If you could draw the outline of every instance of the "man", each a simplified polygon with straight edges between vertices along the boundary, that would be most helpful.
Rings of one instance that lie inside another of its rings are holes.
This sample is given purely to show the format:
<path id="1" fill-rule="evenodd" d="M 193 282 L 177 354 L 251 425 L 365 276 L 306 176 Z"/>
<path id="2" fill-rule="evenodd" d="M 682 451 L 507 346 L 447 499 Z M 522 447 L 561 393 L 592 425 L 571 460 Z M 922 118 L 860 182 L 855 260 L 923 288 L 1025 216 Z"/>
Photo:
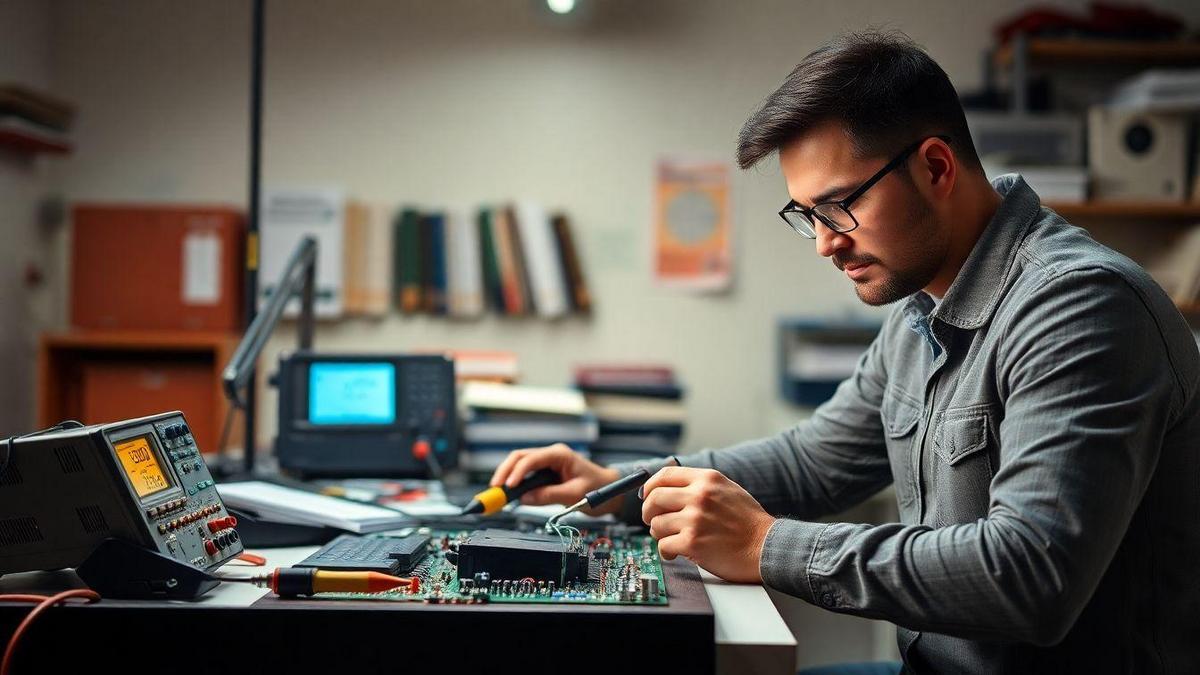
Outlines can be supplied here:
<path id="1" fill-rule="evenodd" d="M 1137 266 L 1049 211 L 1018 175 L 988 182 L 979 164 L 956 93 L 942 69 L 910 41 L 894 34 L 867 33 L 842 37 L 805 58 L 740 131 L 737 160 L 744 169 L 777 152 L 791 200 L 780 215 L 852 281 L 859 299 L 874 306 L 900 301 L 853 374 L 812 418 L 774 437 L 683 457 L 685 466 L 662 469 L 645 486 L 644 503 L 631 496 L 616 508 L 648 523 L 666 559 L 681 555 L 731 581 L 764 583 L 830 610 L 894 622 L 906 668 L 924 672 L 1200 672 L 1200 357 L 1190 330 L 1164 292 Z M 557 446 L 513 452 L 492 479 L 512 483 L 536 467 L 554 467 L 565 481 L 528 495 L 530 503 L 569 503 L 632 467 L 602 468 Z M 856 505 L 891 482 L 894 486 L 902 523 L 877 525 L 808 522 Z"/>

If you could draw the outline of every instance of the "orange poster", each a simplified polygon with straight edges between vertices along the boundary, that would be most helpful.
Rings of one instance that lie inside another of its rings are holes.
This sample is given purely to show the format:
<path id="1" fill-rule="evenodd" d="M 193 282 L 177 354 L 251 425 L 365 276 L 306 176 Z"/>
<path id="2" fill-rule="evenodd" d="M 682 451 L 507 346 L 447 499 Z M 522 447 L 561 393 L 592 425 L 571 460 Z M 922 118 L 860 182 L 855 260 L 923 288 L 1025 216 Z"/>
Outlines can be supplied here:
<path id="1" fill-rule="evenodd" d="M 720 162 L 665 160 L 658 163 L 655 198 L 654 275 L 657 282 L 666 286 L 707 291 L 728 289 L 732 279 L 731 215 L 728 165 Z"/>

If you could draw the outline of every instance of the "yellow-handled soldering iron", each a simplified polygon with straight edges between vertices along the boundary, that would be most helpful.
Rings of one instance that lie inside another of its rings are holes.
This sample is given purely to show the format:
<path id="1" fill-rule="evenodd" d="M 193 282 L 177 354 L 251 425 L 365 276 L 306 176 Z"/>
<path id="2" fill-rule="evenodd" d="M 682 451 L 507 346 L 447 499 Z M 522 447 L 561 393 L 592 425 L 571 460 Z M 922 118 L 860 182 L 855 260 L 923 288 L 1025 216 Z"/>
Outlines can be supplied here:
<path id="1" fill-rule="evenodd" d="M 560 482 L 558 474 L 552 470 L 544 468 L 531 472 L 517 485 L 512 488 L 502 485 L 489 488 L 475 495 L 471 502 L 462 509 L 462 515 L 478 514 L 489 515 L 499 511 L 508 503 L 518 499 L 531 490 Z"/>

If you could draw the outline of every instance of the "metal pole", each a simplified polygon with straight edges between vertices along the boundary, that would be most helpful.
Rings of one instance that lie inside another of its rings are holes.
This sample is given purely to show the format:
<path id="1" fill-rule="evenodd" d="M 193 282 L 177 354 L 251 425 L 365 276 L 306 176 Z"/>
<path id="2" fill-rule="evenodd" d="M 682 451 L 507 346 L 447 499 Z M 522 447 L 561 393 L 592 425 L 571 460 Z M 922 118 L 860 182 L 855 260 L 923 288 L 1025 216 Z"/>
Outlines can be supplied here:
<path id="1" fill-rule="evenodd" d="M 245 301 L 246 327 L 250 326 L 257 314 L 259 252 L 259 233 L 261 169 L 262 79 L 264 20 L 265 0 L 253 0 L 251 56 L 249 192 L 245 290 Z M 252 371 L 246 391 L 244 415 L 244 471 L 247 476 L 253 473 L 255 452 L 256 372 Z"/>

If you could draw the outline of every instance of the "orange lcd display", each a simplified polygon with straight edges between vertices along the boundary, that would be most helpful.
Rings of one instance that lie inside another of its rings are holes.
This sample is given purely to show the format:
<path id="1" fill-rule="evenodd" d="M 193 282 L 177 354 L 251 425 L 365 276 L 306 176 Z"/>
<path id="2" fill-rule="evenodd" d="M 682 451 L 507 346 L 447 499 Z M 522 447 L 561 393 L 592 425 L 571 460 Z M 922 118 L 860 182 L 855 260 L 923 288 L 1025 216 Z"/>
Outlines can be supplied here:
<path id="1" fill-rule="evenodd" d="M 128 477 L 139 497 L 143 497 L 167 489 L 170 485 L 146 436 L 140 436 L 114 445 L 117 454 Z"/>

